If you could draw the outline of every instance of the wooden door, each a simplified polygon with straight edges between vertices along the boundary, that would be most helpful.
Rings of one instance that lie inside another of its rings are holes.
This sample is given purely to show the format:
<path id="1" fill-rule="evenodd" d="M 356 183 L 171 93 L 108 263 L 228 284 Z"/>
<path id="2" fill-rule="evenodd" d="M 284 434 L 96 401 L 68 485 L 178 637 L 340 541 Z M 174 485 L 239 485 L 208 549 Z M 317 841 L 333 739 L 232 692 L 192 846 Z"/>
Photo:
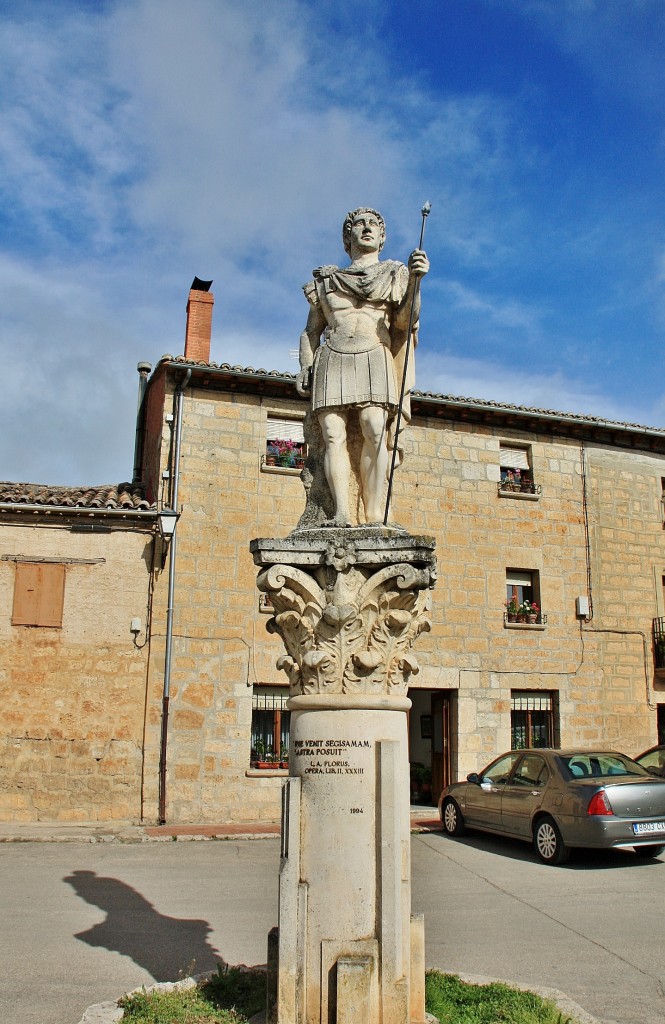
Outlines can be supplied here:
<path id="1" fill-rule="evenodd" d="M 450 691 L 432 692 L 432 802 L 436 804 L 443 788 L 452 781 L 451 772 L 451 696 Z"/>

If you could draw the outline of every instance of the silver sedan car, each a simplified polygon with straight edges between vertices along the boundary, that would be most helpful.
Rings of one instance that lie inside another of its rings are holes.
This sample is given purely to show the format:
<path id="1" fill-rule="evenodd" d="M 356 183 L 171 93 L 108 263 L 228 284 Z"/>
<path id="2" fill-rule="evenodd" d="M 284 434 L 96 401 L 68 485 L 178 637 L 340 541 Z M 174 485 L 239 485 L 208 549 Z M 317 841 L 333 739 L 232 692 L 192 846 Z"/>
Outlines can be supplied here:
<path id="1" fill-rule="evenodd" d="M 511 751 L 499 757 L 480 773 L 470 773 L 465 781 L 452 784 L 444 789 L 439 800 L 439 812 L 445 833 L 454 837 L 462 835 L 467 827 L 518 838 L 532 843 L 539 858 L 545 863 L 556 865 L 565 863 L 572 847 L 595 848 L 632 848 L 640 857 L 657 858 L 665 849 L 665 779 L 655 778 L 629 757 L 615 751 L 561 750 L 546 748 Z"/>

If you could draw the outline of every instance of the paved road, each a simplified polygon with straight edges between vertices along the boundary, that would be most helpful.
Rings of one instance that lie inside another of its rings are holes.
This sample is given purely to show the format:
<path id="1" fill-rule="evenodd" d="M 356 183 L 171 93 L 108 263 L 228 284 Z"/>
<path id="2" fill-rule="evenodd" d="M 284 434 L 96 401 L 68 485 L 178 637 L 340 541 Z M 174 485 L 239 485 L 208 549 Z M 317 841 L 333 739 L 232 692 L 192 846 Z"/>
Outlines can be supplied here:
<path id="1" fill-rule="evenodd" d="M 0 845 L 0 1009 L 0 1019 L 21 1024 L 76 1024 L 86 1007 L 140 985 L 177 978 L 179 973 L 212 969 L 219 956 L 231 963 L 263 963 L 267 931 L 277 920 L 278 841 L 267 840 L 122 844 L 25 843 Z M 626 854 L 580 855 L 566 867 L 552 868 L 535 863 L 527 846 L 478 836 L 453 842 L 440 835 L 420 835 L 413 839 L 413 908 L 426 914 L 427 964 L 445 970 L 559 988 L 600 1020 L 622 1024 L 661 1024 L 665 1018 L 665 943 L 662 938 L 665 901 L 665 855 L 653 863 L 639 863 Z"/>

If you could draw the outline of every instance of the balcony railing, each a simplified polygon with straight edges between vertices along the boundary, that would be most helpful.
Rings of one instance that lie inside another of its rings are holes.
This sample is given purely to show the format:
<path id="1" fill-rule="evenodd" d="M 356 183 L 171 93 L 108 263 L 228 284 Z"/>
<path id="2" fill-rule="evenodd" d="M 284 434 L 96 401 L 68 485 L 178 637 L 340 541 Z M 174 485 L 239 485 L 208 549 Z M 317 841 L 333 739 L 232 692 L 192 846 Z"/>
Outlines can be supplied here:
<path id="1" fill-rule="evenodd" d="M 658 617 L 653 619 L 653 637 L 655 661 L 655 669 L 665 669 L 665 617 Z"/>
<path id="2" fill-rule="evenodd" d="M 502 479 L 498 484 L 498 491 L 499 495 L 512 494 L 519 494 L 540 495 L 541 491 L 541 485 L 534 484 L 531 480 L 523 479 L 520 481 Z"/>

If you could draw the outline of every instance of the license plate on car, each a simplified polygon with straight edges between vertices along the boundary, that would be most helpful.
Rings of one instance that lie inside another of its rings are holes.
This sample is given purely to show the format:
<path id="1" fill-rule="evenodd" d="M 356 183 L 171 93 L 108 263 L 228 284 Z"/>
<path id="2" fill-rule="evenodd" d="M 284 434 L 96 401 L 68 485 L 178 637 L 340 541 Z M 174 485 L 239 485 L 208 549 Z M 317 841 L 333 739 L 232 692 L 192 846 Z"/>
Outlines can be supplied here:
<path id="1" fill-rule="evenodd" d="M 655 822 L 651 822 L 635 823 L 632 825 L 633 831 L 635 835 L 642 835 L 656 833 L 665 833 L 665 821 L 659 821 Z"/>

